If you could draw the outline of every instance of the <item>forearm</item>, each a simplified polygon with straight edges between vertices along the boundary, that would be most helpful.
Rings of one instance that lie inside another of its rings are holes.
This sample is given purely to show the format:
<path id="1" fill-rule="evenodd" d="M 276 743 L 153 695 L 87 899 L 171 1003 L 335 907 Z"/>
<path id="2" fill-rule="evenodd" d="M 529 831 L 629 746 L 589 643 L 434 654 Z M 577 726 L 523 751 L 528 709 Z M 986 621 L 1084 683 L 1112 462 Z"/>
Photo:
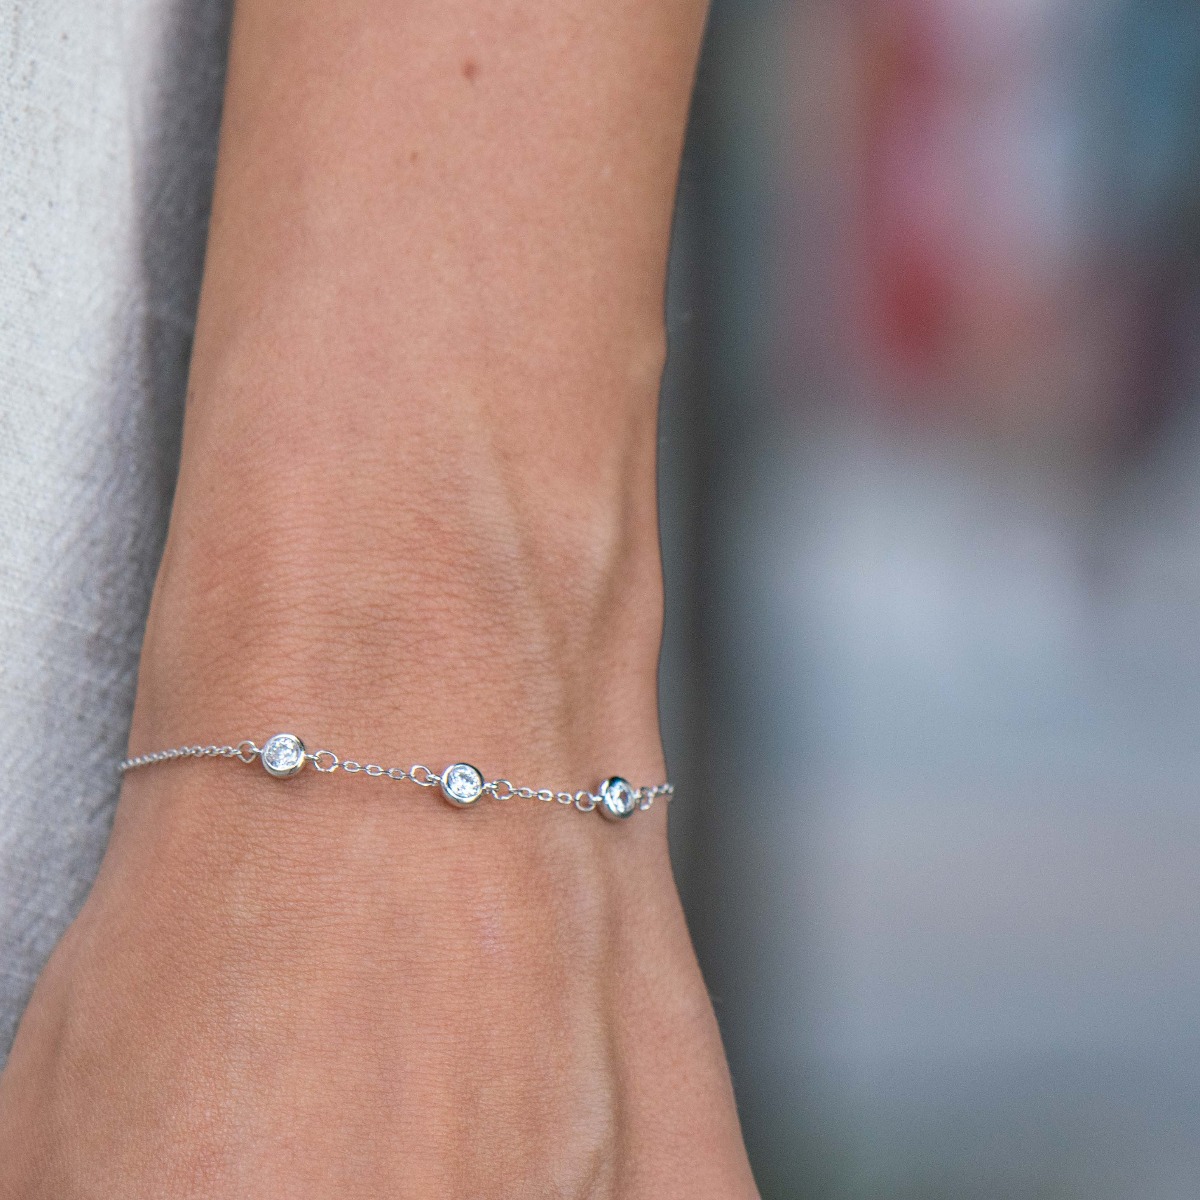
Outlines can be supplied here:
<path id="1" fill-rule="evenodd" d="M 622 770 L 654 770 L 654 681 L 660 608 L 655 499 L 655 400 L 663 350 L 662 297 L 672 198 L 703 7 L 696 3 L 356 3 L 332 7 L 243 0 L 236 21 L 212 231 L 196 342 L 179 494 L 147 648 L 136 740 L 232 734 L 258 725 L 287 702 L 332 735 L 336 721 L 375 736 L 374 715 L 419 742 L 393 748 L 447 755 L 484 730 L 540 759 L 641 754 Z M 214 729 L 218 717 L 250 724 Z"/>
<path id="2" fill-rule="evenodd" d="M 472 761 L 487 773 L 558 790 L 591 787 L 614 770 L 644 784 L 661 779 L 655 683 L 662 603 L 655 502 L 655 403 L 663 352 L 662 299 L 672 198 L 703 11 L 697 0 L 239 1 L 177 496 L 143 652 L 131 750 L 293 731 L 342 752 L 389 763 Z M 718 1035 L 670 877 L 663 803 L 618 827 L 563 806 L 513 801 L 456 812 L 409 784 L 308 771 L 284 784 L 237 762 L 189 759 L 129 773 L 103 868 L 86 906 L 40 979 L 0 1086 L 0 1192 L 22 1197 L 461 1196 L 752 1197 Z"/>

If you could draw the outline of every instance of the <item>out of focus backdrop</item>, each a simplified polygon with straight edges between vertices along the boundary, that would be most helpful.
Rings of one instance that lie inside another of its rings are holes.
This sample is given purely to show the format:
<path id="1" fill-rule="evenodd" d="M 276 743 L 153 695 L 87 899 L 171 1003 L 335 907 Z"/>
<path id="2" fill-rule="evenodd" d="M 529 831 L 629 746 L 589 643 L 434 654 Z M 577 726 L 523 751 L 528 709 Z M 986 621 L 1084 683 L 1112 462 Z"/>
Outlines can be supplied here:
<path id="1" fill-rule="evenodd" d="M 682 793 L 673 816 L 678 872 L 726 1040 L 755 1169 L 766 1200 L 1196 1200 L 1200 1185 L 1200 420 L 1195 402 L 1200 230 L 1200 4 L 1182 0 L 717 0 L 700 77 L 681 196 L 670 303 L 673 352 L 662 419 L 663 518 L 670 602 L 662 688 L 670 759 Z"/>

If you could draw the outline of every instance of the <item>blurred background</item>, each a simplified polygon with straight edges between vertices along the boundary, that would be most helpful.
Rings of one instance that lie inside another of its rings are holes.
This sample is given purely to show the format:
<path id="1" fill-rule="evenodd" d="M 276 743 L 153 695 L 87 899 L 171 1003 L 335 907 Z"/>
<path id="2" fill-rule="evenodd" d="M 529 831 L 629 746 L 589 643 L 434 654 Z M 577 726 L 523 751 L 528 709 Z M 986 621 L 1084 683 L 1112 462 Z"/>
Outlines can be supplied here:
<path id="1" fill-rule="evenodd" d="M 669 603 L 662 700 L 670 757 L 682 794 L 673 815 L 677 870 L 728 1048 L 754 1166 L 766 1200 L 1193 1200 L 1200 1195 L 1200 823 L 1196 781 L 1200 764 L 1200 445 L 1195 334 L 1200 299 L 1200 4 L 1177 0 L 716 0 L 700 79 L 683 180 L 669 304 L 673 351 L 664 400 L 662 486 Z"/>

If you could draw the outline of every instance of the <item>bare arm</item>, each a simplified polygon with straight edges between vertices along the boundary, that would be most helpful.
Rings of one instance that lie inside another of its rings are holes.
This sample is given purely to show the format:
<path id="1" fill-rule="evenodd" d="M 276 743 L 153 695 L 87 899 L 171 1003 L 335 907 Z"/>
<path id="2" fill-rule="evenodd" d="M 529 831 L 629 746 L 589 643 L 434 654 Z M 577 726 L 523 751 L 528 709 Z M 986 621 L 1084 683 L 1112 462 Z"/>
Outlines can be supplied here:
<path id="1" fill-rule="evenodd" d="M 349 0 L 341 4 L 239 0 L 213 218 L 193 362 L 179 487 L 144 650 L 132 750 L 284 729 L 386 762 L 472 760 L 489 774 L 574 790 L 615 769 L 649 783 L 663 773 L 654 691 L 662 608 L 655 501 L 655 404 L 664 348 L 662 297 L 675 179 L 704 10 L 698 0 Z M 555 805 L 513 803 L 458 813 L 405 786 L 306 774 L 284 785 L 228 762 L 190 761 L 129 776 L 100 880 L 39 984 L 0 1088 L 0 1193 L 39 1196 L 752 1196 L 718 1037 L 671 883 L 661 806 L 619 828 Z"/>
<path id="2" fill-rule="evenodd" d="M 181 486 L 148 655 L 145 702 L 136 735 L 199 728 L 221 710 L 246 718 L 247 687 L 262 695 L 265 716 L 317 675 L 320 708 L 384 713 L 383 729 L 403 728 L 429 754 L 487 728 L 506 755 L 516 739 L 557 740 L 545 753 L 584 752 L 562 744 L 564 703 L 576 711 L 607 758 L 632 736 L 655 745 L 653 681 L 659 618 L 654 462 L 655 401 L 663 351 L 662 290 L 675 175 L 703 8 L 693 0 L 456 4 L 370 0 L 331 6 L 243 0 L 237 19 L 212 234 L 195 353 Z M 621 673 L 612 686 L 563 697 L 561 676 L 604 666 Z M 180 670 L 205 682 L 191 709 L 176 695 Z M 266 592 L 287 601 L 289 620 L 261 607 Z M 321 625 L 332 608 L 343 629 Z"/>

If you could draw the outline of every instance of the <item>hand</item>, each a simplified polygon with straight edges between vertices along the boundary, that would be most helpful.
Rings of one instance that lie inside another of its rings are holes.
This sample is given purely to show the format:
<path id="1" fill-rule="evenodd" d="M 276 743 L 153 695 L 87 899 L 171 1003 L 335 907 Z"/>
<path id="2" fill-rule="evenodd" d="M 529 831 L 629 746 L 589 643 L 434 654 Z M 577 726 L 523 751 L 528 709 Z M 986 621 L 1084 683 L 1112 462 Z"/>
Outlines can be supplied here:
<path id="1" fill-rule="evenodd" d="M 660 807 L 620 825 L 533 801 L 460 812 L 401 784 L 307 773 L 282 783 L 235 761 L 191 760 L 130 775 L 117 829 L 97 887 L 39 982 L 0 1088 L 0 1195 L 17 1200 L 229 1198 L 480 1197 L 752 1197 L 720 1046 L 671 882 Z"/>

